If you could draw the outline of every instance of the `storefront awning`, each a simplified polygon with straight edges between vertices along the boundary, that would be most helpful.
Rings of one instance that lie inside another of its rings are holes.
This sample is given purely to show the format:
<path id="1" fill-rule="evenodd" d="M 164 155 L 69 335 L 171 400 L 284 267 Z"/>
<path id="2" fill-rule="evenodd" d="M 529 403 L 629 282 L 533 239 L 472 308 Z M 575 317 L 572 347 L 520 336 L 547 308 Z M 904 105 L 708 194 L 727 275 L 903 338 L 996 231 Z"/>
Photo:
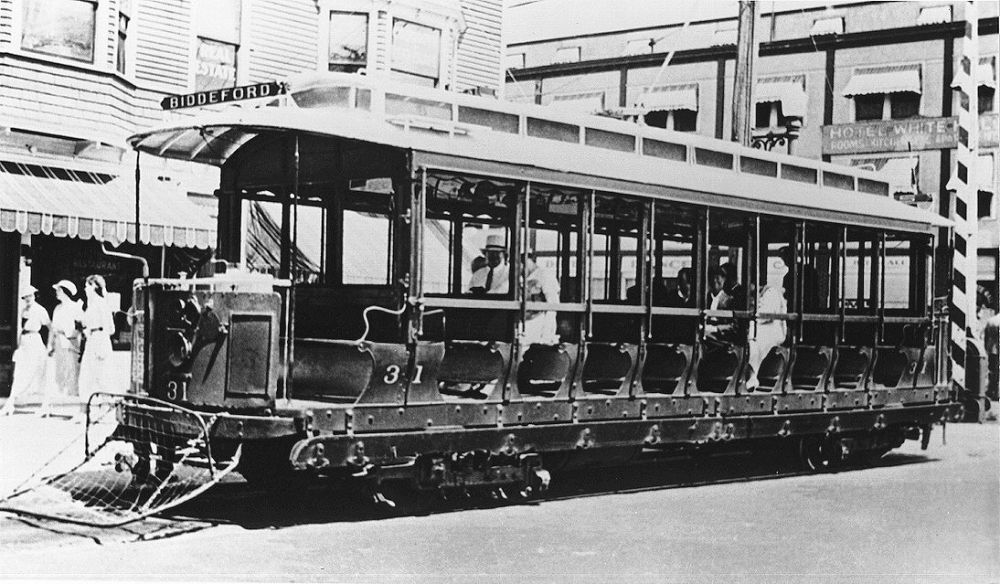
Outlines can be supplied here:
<path id="1" fill-rule="evenodd" d="M 654 87 L 641 95 L 640 102 L 643 108 L 648 111 L 670 111 L 681 110 L 698 111 L 698 84 L 685 84 Z"/>
<path id="2" fill-rule="evenodd" d="M 767 78 L 758 81 L 755 90 L 755 99 L 756 103 L 780 102 L 782 114 L 786 117 L 805 117 L 807 98 L 804 86 L 804 78 L 800 76 Z"/>
<path id="3" fill-rule="evenodd" d="M 565 111 L 590 114 L 604 110 L 605 93 L 602 91 L 597 92 L 592 92 L 575 94 L 559 95 L 554 96 L 550 105 Z"/>
<path id="4" fill-rule="evenodd" d="M 844 96 L 851 97 L 861 95 L 908 92 L 920 94 L 921 90 L 920 65 L 894 65 L 890 66 L 863 67 L 857 69 L 842 92 Z"/>
<path id="5" fill-rule="evenodd" d="M 135 220 L 135 181 L 132 175 L 121 176 L 10 162 L 0 162 L 0 231 L 48 235 L 105 241 L 115 245 L 125 242 L 208 249 L 216 244 L 215 225 L 205 210 L 193 203 L 171 186 L 154 180 L 143 181 L 141 192 L 140 228 L 137 238 Z"/>

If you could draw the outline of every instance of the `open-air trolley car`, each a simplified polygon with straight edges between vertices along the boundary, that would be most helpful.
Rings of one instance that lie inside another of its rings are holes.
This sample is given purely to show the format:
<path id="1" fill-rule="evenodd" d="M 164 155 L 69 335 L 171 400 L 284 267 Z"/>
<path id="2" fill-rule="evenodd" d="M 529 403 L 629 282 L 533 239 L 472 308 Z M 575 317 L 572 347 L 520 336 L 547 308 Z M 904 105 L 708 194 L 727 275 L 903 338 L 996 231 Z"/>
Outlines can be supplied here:
<path id="1" fill-rule="evenodd" d="M 871 172 L 740 147 L 736 144 L 614 120 L 409 86 L 383 84 L 363 76 L 334 74 L 293 79 L 283 104 L 217 113 L 134 135 L 129 142 L 141 153 L 220 166 L 218 257 L 245 268 L 206 278 L 136 282 L 132 393 L 119 404 L 119 435 L 133 442 L 149 476 L 168 468 L 191 437 L 191 416 L 199 417 L 215 457 L 240 452 L 239 470 L 252 482 L 290 472 L 363 477 L 373 485 L 398 480 L 416 489 L 545 488 L 549 472 L 589 465 L 615 465 L 652 452 L 683 452 L 725 443 L 796 445 L 809 466 L 827 467 L 884 453 L 960 412 L 945 378 L 948 327 L 931 312 L 935 238 L 946 220 L 892 199 L 886 180 Z M 487 270 L 502 283 L 475 286 L 472 264 L 486 247 L 500 262 Z M 720 266 L 728 270 L 726 303 L 716 300 Z"/>

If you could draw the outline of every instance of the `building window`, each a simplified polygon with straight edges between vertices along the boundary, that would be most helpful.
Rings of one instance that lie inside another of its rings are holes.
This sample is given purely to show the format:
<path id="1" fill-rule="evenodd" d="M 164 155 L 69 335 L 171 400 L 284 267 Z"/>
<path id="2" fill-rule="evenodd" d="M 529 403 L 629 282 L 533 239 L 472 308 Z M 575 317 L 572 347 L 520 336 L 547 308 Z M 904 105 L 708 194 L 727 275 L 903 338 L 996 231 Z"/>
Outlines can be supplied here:
<path id="1" fill-rule="evenodd" d="M 856 121 L 891 119 L 907 119 L 919 116 L 920 112 L 921 82 L 921 70 L 919 65 L 882 65 L 860 68 L 856 70 L 843 91 L 843 95 L 854 100 Z"/>
<path id="2" fill-rule="evenodd" d="M 236 85 L 236 45 L 203 38 L 198 38 L 197 56 L 196 91 L 207 91 Z"/>
<path id="3" fill-rule="evenodd" d="M 526 59 L 526 53 L 516 53 L 518 54 L 507 55 L 505 65 L 506 70 L 517 69 L 521 69 L 525 67 Z"/>
<path id="4" fill-rule="evenodd" d="M 874 94 L 872 95 L 859 95 L 854 97 L 855 111 L 855 121 L 878 120 L 883 119 L 884 94 Z"/>
<path id="5" fill-rule="evenodd" d="M 328 71 L 354 73 L 367 67 L 368 36 L 369 14 L 361 13 L 335 12 L 331 11 L 329 15 L 329 38 Z"/>
<path id="6" fill-rule="evenodd" d="M 787 125 L 793 118 L 797 119 L 797 124 L 801 125 L 804 121 L 808 101 L 805 89 L 805 76 L 783 76 L 759 79 L 755 88 L 755 128 L 774 128 Z"/>
<path id="7" fill-rule="evenodd" d="M 129 13 L 125 11 L 127 4 L 123 3 L 121 8 L 118 13 L 117 41 L 116 64 L 116 70 L 123 75 L 126 73 L 127 61 L 127 54 L 126 50 L 130 18 Z"/>
<path id="8" fill-rule="evenodd" d="M 562 47 L 557 49 L 554 63 L 564 63 L 579 62 L 581 59 L 581 47 L 577 46 L 571 47 Z"/>
<path id="9" fill-rule="evenodd" d="M 758 102 L 755 107 L 755 128 L 761 129 L 766 128 L 777 127 L 780 119 L 780 102 Z"/>
<path id="10" fill-rule="evenodd" d="M 901 92 L 899 93 L 860 95 L 854 97 L 856 121 L 892 119 L 909 119 L 919 116 L 920 95 L 912 92 Z"/>
<path id="11" fill-rule="evenodd" d="M 920 94 L 909 92 L 901 92 L 897 93 L 886 94 L 886 100 L 889 104 L 890 116 L 891 119 L 907 119 L 919 116 Z"/>
<path id="12" fill-rule="evenodd" d="M 92 63 L 94 59 L 95 30 L 97 2 L 86 0 L 25 0 L 23 4 L 23 27 L 21 47 L 26 50 Z"/>
<path id="13" fill-rule="evenodd" d="M 237 82 L 237 56 L 240 44 L 241 32 L 241 0 L 196 0 L 197 42 L 195 88 L 197 92 L 235 86 Z"/>
<path id="14" fill-rule="evenodd" d="M 393 23 L 392 68 L 393 76 L 401 80 L 431 87 L 437 87 L 440 77 L 440 64 L 441 30 L 401 19 L 395 19 Z"/>
<path id="15" fill-rule="evenodd" d="M 640 97 L 638 106 L 646 112 L 643 117 L 644 123 L 649 126 L 664 128 L 677 131 L 693 132 L 697 130 L 698 96 L 698 84 L 680 84 L 674 85 L 653 87 L 646 90 Z"/>
<path id="16" fill-rule="evenodd" d="M 978 112 L 981 114 L 990 113 L 995 110 L 995 89 L 981 84 L 978 89 Z"/>

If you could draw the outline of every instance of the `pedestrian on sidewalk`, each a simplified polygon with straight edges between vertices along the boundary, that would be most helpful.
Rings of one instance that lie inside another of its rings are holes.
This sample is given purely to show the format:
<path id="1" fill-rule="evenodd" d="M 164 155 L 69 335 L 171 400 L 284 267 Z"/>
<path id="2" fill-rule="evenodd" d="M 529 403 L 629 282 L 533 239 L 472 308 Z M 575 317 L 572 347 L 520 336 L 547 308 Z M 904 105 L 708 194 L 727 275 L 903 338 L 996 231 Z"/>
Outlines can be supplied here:
<path id="1" fill-rule="evenodd" d="M 53 362 L 56 394 L 59 398 L 76 398 L 79 394 L 78 387 L 80 367 L 82 334 L 78 327 L 83 320 L 83 311 L 79 301 L 75 299 L 77 292 L 77 286 L 68 280 L 62 280 L 53 286 L 58 302 L 52 313 L 52 324 L 49 337 L 48 349 Z"/>
<path id="2" fill-rule="evenodd" d="M 0 416 L 12 414 L 17 400 L 22 399 L 31 394 L 40 394 L 44 396 L 46 369 L 48 358 L 46 347 L 41 336 L 41 329 L 50 327 L 50 320 L 48 312 L 36 302 L 37 289 L 29 284 L 19 293 L 24 305 L 20 311 L 18 345 L 13 355 L 14 369 L 12 385 L 10 394 L 0 411 Z"/>
<path id="3" fill-rule="evenodd" d="M 82 317 L 82 328 L 85 341 L 79 372 L 79 395 L 86 400 L 93 393 L 110 390 L 112 346 L 110 338 L 114 331 L 113 315 L 106 301 L 106 286 L 104 278 L 99 275 L 89 275 L 85 281 L 85 304 Z"/>

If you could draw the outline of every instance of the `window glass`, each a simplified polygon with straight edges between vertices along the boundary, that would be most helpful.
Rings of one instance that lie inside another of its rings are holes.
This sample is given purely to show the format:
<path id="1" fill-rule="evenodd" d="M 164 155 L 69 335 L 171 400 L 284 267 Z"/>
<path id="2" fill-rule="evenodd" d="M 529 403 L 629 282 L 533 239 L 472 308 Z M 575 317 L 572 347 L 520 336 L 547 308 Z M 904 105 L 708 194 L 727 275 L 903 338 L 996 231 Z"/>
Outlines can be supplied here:
<path id="1" fill-rule="evenodd" d="M 883 116 L 883 107 L 885 94 L 872 94 L 870 95 L 858 95 L 854 96 L 855 112 L 857 121 L 874 120 L 881 120 Z"/>
<path id="2" fill-rule="evenodd" d="M 458 113 L 458 118 L 460 122 L 489 127 L 494 131 L 498 131 L 515 134 L 519 132 L 519 118 L 516 114 L 512 114 L 485 109 L 476 108 L 468 106 L 459 106 Z"/>
<path id="3" fill-rule="evenodd" d="M 23 29 L 21 43 L 22 49 L 83 61 L 94 62 L 94 39 L 97 2 L 82 0 L 24 0 L 23 5 Z"/>
<path id="4" fill-rule="evenodd" d="M 876 296 L 872 287 L 873 275 L 876 266 L 877 254 L 877 244 L 870 233 L 848 229 L 845 252 L 846 256 L 842 272 L 842 303 L 847 312 L 862 313 L 868 313 L 876 309 L 875 300 Z"/>
<path id="5" fill-rule="evenodd" d="M 673 122 L 673 130 L 685 132 L 695 132 L 697 129 L 697 117 L 698 113 L 695 111 L 684 109 L 680 109 L 672 112 Z"/>
<path id="6" fill-rule="evenodd" d="M 299 205 L 297 211 L 289 214 L 292 224 L 289 236 L 290 240 L 296 244 L 294 256 L 291 260 L 294 267 L 292 277 L 296 283 L 316 284 L 321 283 L 325 269 L 326 260 L 325 253 L 325 213 L 322 207 Z M 297 213 L 298 223 L 297 228 L 294 222 Z"/>
<path id="7" fill-rule="evenodd" d="M 121 75 L 126 73 L 127 60 L 126 47 L 128 33 L 128 29 L 130 22 L 129 16 L 123 12 L 119 12 L 118 17 L 117 47 L 116 54 L 116 69 Z"/>
<path id="8" fill-rule="evenodd" d="M 493 267 L 493 275 L 490 279 L 490 294 L 510 294 L 513 275 L 511 268 L 513 210 L 523 190 L 523 184 L 478 177 L 428 172 L 426 193 L 427 221 L 424 232 L 423 266 L 423 284 L 425 293 L 459 295 L 470 294 L 474 285 L 481 289 L 476 293 L 485 293 L 487 271 L 474 278 L 474 273 L 483 268 Z"/>
<path id="9" fill-rule="evenodd" d="M 774 104 L 773 102 L 764 102 L 755 104 L 755 128 L 767 128 L 771 126 L 771 114 Z"/>
<path id="10" fill-rule="evenodd" d="M 656 203 L 653 220 L 653 275 L 651 288 L 648 293 L 650 301 L 654 307 L 685 308 L 696 308 L 700 305 L 697 292 L 699 273 L 695 260 L 696 254 L 695 243 L 699 225 L 704 221 L 702 211 L 696 207 L 679 203 L 661 201 Z M 650 334 L 653 340 L 689 344 L 694 343 L 700 316 L 654 316 L 651 322 Z"/>
<path id="11" fill-rule="evenodd" d="M 352 13 L 331 11 L 329 17 L 329 37 L 328 70 L 336 72 L 354 72 L 367 66 L 368 24 L 368 15 L 364 13 Z"/>
<path id="12" fill-rule="evenodd" d="M 246 261 L 248 269 L 278 276 L 281 264 L 282 230 L 283 224 L 281 203 L 274 201 L 255 201 L 247 201 L 246 209 L 248 214 L 246 240 Z"/>
<path id="13" fill-rule="evenodd" d="M 993 112 L 995 108 L 994 103 L 995 89 L 981 84 L 978 89 L 978 110 L 980 114 L 989 113 Z"/>
<path id="14" fill-rule="evenodd" d="M 343 284 L 382 285 L 389 283 L 391 257 L 390 250 L 391 221 L 388 215 L 365 211 L 345 210 L 343 224 Z"/>
<path id="15" fill-rule="evenodd" d="M 714 210 L 710 212 L 708 262 L 709 274 L 706 299 L 706 308 L 724 310 L 747 310 L 747 277 L 748 273 L 747 248 L 751 224 L 749 215 L 733 212 Z"/>
<path id="16" fill-rule="evenodd" d="M 902 92 L 900 93 L 893 93 L 890 97 L 890 113 L 892 119 L 905 119 L 919 117 L 919 112 L 920 94 L 909 92 Z"/>
<path id="17" fill-rule="evenodd" d="M 423 236 L 423 289 L 425 293 L 436 294 L 447 294 L 452 288 L 452 278 L 453 264 L 450 251 L 455 231 L 453 223 L 443 219 L 427 219 L 424 225 Z"/>
<path id="18" fill-rule="evenodd" d="M 197 53 L 196 91 L 204 91 L 236 86 L 236 45 L 199 37 Z"/>
<path id="19" fill-rule="evenodd" d="M 594 200 L 594 222 L 592 280 L 592 297 L 597 301 L 622 303 L 638 297 L 639 289 L 636 285 L 642 273 L 638 243 L 645 217 L 644 202 L 615 194 L 597 194 Z"/>
<path id="20" fill-rule="evenodd" d="M 436 86 L 440 75 L 440 60 L 441 30 L 400 19 L 396 19 L 393 23 L 392 70 L 399 73 L 420 78 Z"/>
<path id="21" fill-rule="evenodd" d="M 885 276 L 885 290 L 883 298 L 883 307 L 888 310 L 898 310 L 910 308 L 911 292 L 911 242 L 905 238 L 889 235 L 886 239 L 884 272 Z"/>

